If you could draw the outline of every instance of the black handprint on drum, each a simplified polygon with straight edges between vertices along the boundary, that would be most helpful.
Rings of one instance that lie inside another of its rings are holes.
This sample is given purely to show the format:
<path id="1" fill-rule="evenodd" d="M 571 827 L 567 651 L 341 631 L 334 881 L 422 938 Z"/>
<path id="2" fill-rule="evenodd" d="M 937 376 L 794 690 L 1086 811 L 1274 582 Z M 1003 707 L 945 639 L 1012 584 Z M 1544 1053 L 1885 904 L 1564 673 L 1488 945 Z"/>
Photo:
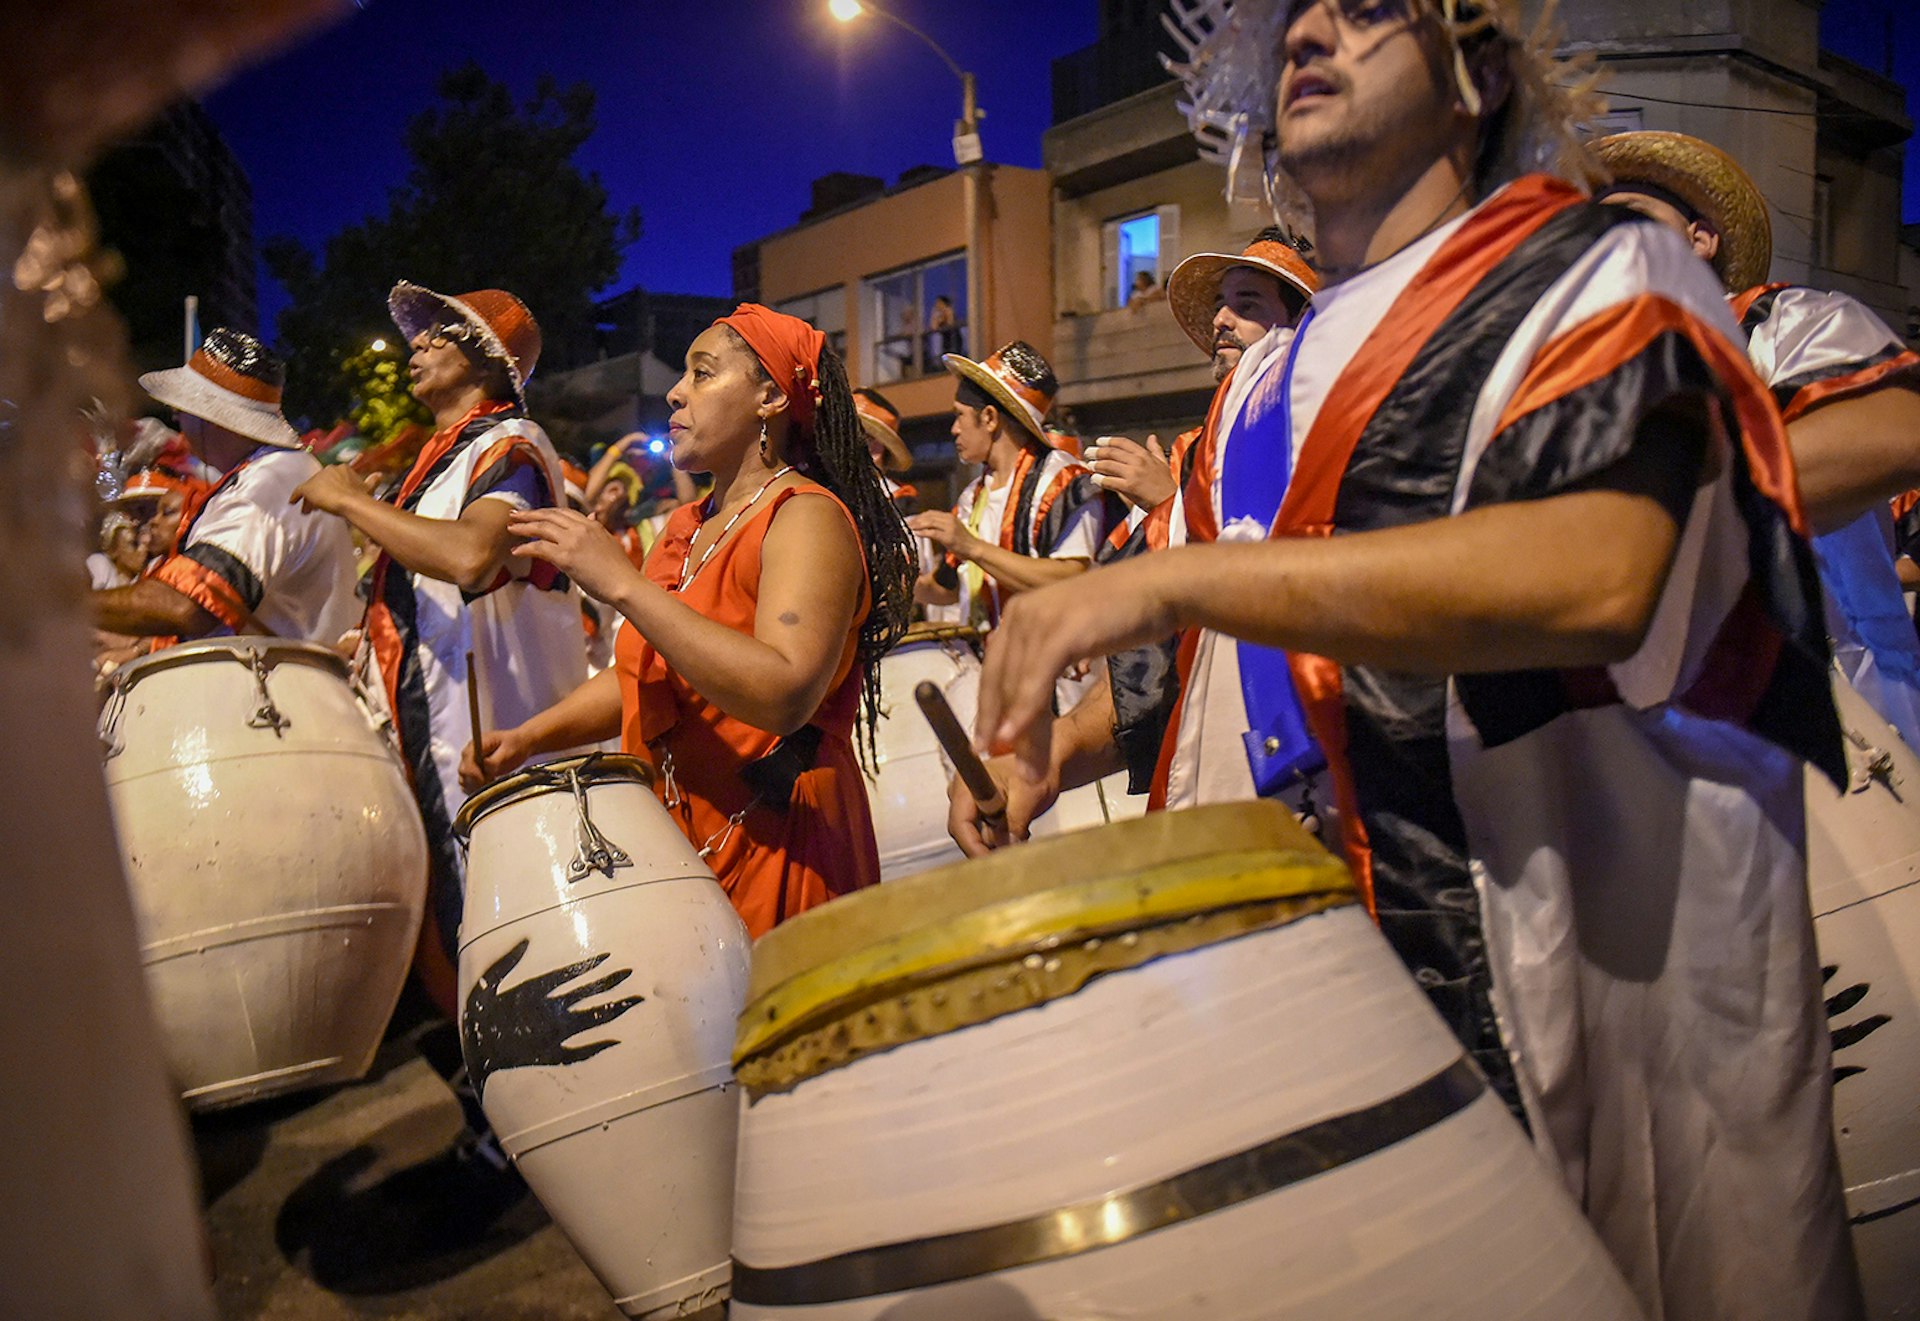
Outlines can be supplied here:
<path id="1" fill-rule="evenodd" d="M 1850 1024 L 1834 1024 L 1832 1020 L 1858 1006 L 1867 996 L 1871 984 L 1863 982 L 1847 986 L 1825 1000 L 1825 1008 L 1830 1027 L 1831 1043 L 1835 1058 L 1833 1081 L 1836 1085 L 1842 1080 L 1865 1072 L 1867 1067 L 1864 1063 L 1839 1063 L 1839 1052 L 1859 1043 L 1893 1020 L 1885 1013 L 1872 1013 Z M 1838 965 L 1825 965 L 1822 969 L 1822 985 L 1831 981 L 1838 971 Z"/>
<path id="2" fill-rule="evenodd" d="M 530 942 L 524 939 L 493 963 L 476 981 L 467 995 L 461 1020 L 462 1049 L 475 1094 L 483 1096 L 487 1080 L 498 1070 L 534 1066 L 561 1066 L 581 1062 L 619 1043 L 616 1039 L 603 1039 L 575 1046 L 566 1044 L 571 1038 L 607 1024 L 642 1002 L 645 997 L 633 995 L 586 1008 L 576 1008 L 581 1002 L 619 987 L 631 974 L 631 969 L 620 969 L 563 993 L 559 988 L 604 963 L 611 955 L 605 953 L 523 980 L 509 990 L 499 988 L 526 955 Z"/>

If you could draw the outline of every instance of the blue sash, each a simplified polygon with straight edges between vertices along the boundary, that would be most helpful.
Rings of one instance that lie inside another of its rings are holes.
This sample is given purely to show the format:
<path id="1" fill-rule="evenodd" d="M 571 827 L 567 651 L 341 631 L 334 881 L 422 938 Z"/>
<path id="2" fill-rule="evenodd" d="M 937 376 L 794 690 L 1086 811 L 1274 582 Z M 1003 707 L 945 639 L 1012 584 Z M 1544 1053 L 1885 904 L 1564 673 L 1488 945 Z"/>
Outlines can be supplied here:
<path id="1" fill-rule="evenodd" d="M 1242 738 L 1256 792 L 1266 797 L 1325 767 L 1326 760 L 1308 728 L 1285 651 L 1241 641 L 1237 644 L 1241 687 L 1249 726 Z M 1222 526 L 1246 517 L 1270 529 L 1287 491 L 1291 475 L 1291 383 L 1300 345 L 1313 313 L 1310 307 L 1296 329 L 1275 400 L 1259 382 L 1243 404 L 1242 425 L 1233 430 L 1221 473 Z"/>

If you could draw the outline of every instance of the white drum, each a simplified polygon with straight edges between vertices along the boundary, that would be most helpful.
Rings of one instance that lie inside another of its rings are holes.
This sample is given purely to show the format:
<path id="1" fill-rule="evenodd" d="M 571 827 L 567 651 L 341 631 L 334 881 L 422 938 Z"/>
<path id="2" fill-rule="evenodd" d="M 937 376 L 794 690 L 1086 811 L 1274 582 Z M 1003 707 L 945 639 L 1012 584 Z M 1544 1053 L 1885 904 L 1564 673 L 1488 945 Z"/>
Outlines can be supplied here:
<path id="1" fill-rule="evenodd" d="M 979 668 L 980 632 L 963 625 L 919 624 L 881 662 L 886 711 L 877 729 L 878 775 L 867 783 L 884 881 L 962 860 L 963 856 L 947 832 L 949 768 L 931 729 L 911 698 L 918 683 L 929 680 L 943 691 L 964 728 L 971 728 Z M 1139 815 L 1145 811 L 1146 796 L 1128 796 L 1124 773 L 1063 793 L 1052 809 L 1033 824 L 1032 834 L 1041 837 Z"/>
<path id="2" fill-rule="evenodd" d="M 1582 1216 L 1369 921 L 1345 872 L 1275 803 L 1253 803 L 1162 814 L 1028 847 L 837 899 L 760 940 L 734 1058 L 745 1092 L 736 1206 L 733 1317 L 818 1320 L 1127 1317 L 1182 1321 L 1549 1317 L 1625 1321 L 1642 1313 Z"/>
<path id="3" fill-rule="evenodd" d="M 1871 1318 L 1920 1318 L 1920 759 L 1838 674 L 1832 686 L 1846 732 L 1852 780 L 1844 794 L 1817 772 L 1806 774 L 1809 881 L 1834 1050 L 1836 1135 L 1854 1241 Z"/>
<path id="4" fill-rule="evenodd" d="M 626 1313 L 638 1317 L 683 1316 L 726 1298 L 738 1102 L 729 1064 L 730 1033 L 745 993 L 750 948 L 745 929 L 711 872 L 656 800 L 644 761 L 620 754 L 598 754 L 538 766 L 484 788 L 463 806 L 455 829 L 471 842 L 459 964 L 462 1038 L 468 1070 L 491 1125 L 529 1185 Z"/>
<path id="5" fill-rule="evenodd" d="M 143 962 L 172 1072 L 188 1105 L 203 1110 L 360 1078 L 370 1064 L 408 972 L 422 916 L 427 863 L 423 829 L 401 763 L 371 707 L 349 684 L 346 662 L 324 647 L 261 636 L 200 640 L 169 648 L 116 671 L 100 719 L 107 785 L 142 935 Z"/>

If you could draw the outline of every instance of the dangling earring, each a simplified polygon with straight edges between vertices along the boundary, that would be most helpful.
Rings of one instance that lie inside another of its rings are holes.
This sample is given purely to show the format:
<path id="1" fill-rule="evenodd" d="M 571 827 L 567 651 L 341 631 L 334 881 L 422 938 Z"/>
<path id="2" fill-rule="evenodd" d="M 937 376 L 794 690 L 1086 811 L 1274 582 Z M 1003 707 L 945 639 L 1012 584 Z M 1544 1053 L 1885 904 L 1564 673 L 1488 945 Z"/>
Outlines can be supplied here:
<path id="1" fill-rule="evenodd" d="M 772 464 L 766 420 L 763 418 L 760 426 L 759 443 L 759 453 L 763 463 L 770 467 Z"/>

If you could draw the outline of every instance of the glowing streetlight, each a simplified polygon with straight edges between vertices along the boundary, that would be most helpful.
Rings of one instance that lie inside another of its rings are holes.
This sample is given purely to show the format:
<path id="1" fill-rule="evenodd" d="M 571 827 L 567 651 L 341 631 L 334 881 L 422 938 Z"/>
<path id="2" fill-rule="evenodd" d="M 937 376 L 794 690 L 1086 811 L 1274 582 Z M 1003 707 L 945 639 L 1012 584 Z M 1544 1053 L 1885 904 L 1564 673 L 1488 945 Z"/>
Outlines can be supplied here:
<path id="1" fill-rule="evenodd" d="M 858 0 L 828 0 L 828 13 L 843 24 L 869 13 L 907 31 L 931 49 L 962 83 L 962 118 L 955 124 L 952 145 L 956 163 L 964 172 L 968 243 L 968 349 L 980 353 L 990 341 L 987 330 L 989 312 L 986 273 L 985 219 L 980 186 L 983 155 L 978 123 L 984 115 L 977 106 L 974 74 L 962 69 L 949 53 L 925 32 L 887 9 Z"/>
<path id="2" fill-rule="evenodd" d="M 376 338 L 371 343 L 369 347 L 373 351 L 377 353 L 385 352 L 388 346 L 386 341 L 382 338 Z"/>

